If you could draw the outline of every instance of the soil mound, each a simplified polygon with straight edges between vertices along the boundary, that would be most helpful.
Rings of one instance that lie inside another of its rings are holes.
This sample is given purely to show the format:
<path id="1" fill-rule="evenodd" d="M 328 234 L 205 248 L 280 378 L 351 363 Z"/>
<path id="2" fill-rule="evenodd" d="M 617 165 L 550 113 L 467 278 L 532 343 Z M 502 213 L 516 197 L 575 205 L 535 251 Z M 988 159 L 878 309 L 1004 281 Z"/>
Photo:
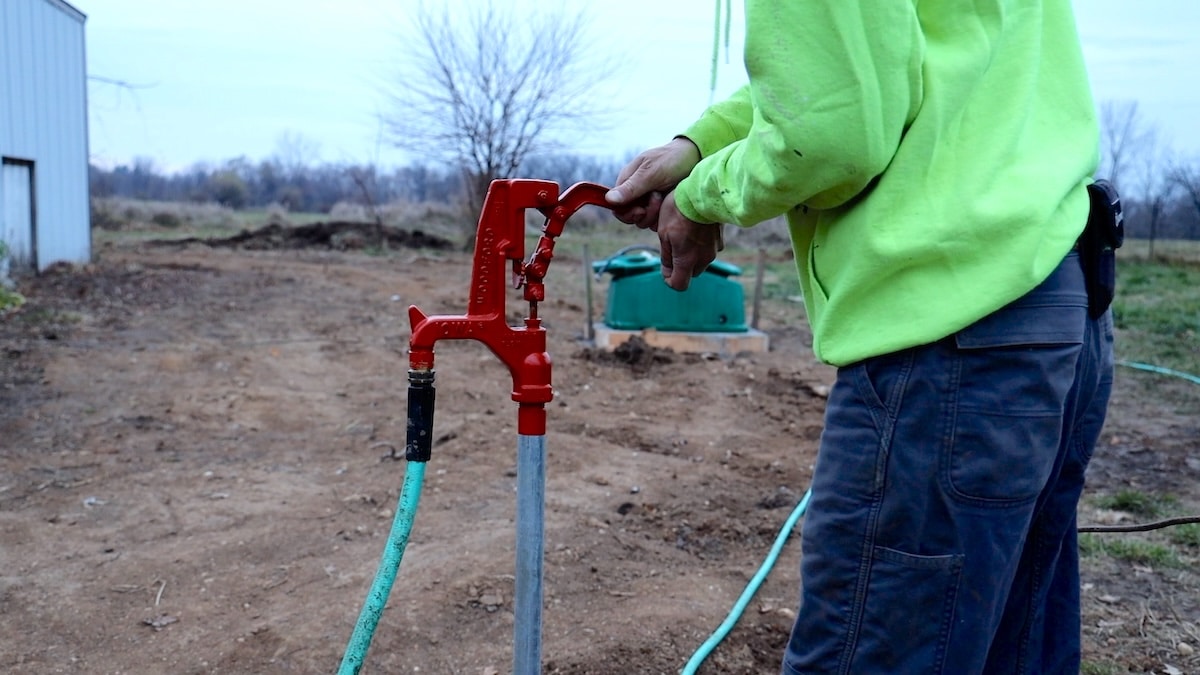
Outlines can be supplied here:
<path id="1" fill-rule="evenodd" d="M 652 346 L 639 336 L 635 335 L 611 351 L 591 347 L 585 348 L 578 353 L 577 357 L 590 362 L 628 367 L 636 376 L 645 376 L 655 367 L 675 363 L 680 355 L 671 349 Z"/>
<path id="2" fill-rule="evenodd" d="M 455 245 L 447 239 L 418 230 L 406 230 L 369 223 L 334 221 L 295 226 L 286 226 L 275 222 L 254 230 L 248 230 L 226 238 L 204 238 L 194 237 L 166 240 L 155 240 L 147 243 L 156 246 L 184 246 L 192 244 L 201 244 L 216 248 L 232 248 L 244 250 L 265 250 L 322 248 L 334 250 L 360 250 L 374 248 L 393 249 L 397 248 L 451 250 Z"/>

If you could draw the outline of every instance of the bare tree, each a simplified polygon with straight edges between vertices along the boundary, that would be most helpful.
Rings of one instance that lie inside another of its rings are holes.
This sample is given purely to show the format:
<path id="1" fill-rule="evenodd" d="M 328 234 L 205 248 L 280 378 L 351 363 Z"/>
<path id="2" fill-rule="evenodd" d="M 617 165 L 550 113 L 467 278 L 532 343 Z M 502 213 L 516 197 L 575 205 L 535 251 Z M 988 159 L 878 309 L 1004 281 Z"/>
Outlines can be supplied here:
<path id="1" fill-rule="evenodd" d="M 375 194 L 378 186 L 378 174 L 377 167 L 373 164 L 365 166 L 351 165 L 347 170 L 349 176 L 358 189 L 369 216 L 377 228 L 383 228 L 383 222 L 381 213 L 376 202 Z M 381 239 L 386 243 L 387 239 Z"/>
<path id="2" fill-rule="evenodd" d="M 1154 249 L 1159 227 L 1176 187 L 1175 183 L 1171 180 L 1172 163 L 1168 149 L 1159 142 L 1158 128 L 1151 127 L 1142 135 L 1137 159 L 1133 167 L 1139 195 L 1136 204 L 1148 228 L 1148 257 L 1154 259 Z"/>
<path id="3" fill-rule="evenodd" d="M 1178 162 L 1173 164 L 1169 173 L 1169 179 L 1173 186 L 1180 189 L 1195 211 L 1196 215 L 1200 217 L 1200 166 L 1194 161 L 1190 163 Z M 1197 233 L 1187 232 L 1189 236 L 1194 237 Z"/>
<path id="4" fill-rule="evenodd" d="M 144 113 L 137 93 L 141 90 L 153 88 L 158 85 L 152 83 L 142 84 L 120 79 L 93 74 L 89 74 L 87 78 L 88 86 L 88 113 L 92 126 L 93 133 L 99 128 L 104 128 L 104 115 L 109 112 L 120 113 L 120 107 L 123 103 L 122 94 L 128 94 L 133 102 L 137 115 L 144 118 Z M 106 93 L 116 94 L 112 98 L 100 97 L 100 91 L 93 90 L 92 84 L 98 85 L 98 90 L 101 86 Z M 89 161 L 95 158 L 94 148 L 89 148 Z"/>
<path id="5" fill-rule="evenodd" d="M 402 36 L 400 76 L 392 82 L 389 112 L 381 117 L 393 144 L 422 158 L 435 158 L 452 163 L 463 170 L 468 209 L 477 214 L 491 180 L 511 177 L 532 153 L 552 150 L 562 144 L 564 135 L 600 121 L 605 106 L 592 94 L 614 71 L 609 62 L 589 39 L 587 10 L 569 10 L 566 3 L 543 3 L 533 12 L 521 12 L 490 1 L 477 3 L 422 4 L 413 15 L 409 32 Z"/>
<path id="6" fill-rule="evenodd" d="M 299 175 L 318 160 L 320 155 L 320 143 L 297 131 L 287 130 L 277 136 L 275 143 L 275 151 L 274 155 L 287 178 L 292 179 Z"/>
<path id="7" fill-rule="evenodd" d="M 1100 107 L 1100 118 L 1102 149 L 1102 173 L 1119 189 L 1126 187 L 1125 182 L 1126 174 L 1149 135 L 1153 133 L 1147 127 L 1139 112 L 1138 103 L 1134 101 L 1106 101 Z"/>

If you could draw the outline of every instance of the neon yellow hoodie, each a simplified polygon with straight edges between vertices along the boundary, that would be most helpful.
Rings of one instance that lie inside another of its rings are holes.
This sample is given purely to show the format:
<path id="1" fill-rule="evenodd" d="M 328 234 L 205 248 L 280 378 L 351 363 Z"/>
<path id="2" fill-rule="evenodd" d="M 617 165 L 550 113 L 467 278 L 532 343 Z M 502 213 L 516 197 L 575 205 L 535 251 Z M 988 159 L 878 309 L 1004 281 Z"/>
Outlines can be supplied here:
<path id="1" fill-rule="evenodd" d="M 683 134 L 697 144 L 703 159 L 676 190 L 676 205 L 689 219 L 749 226 L 786 213 L 817 357 L 836 366 L 944 338 L 1023 295 L 1045 279 L 1069 251 L 1086 222 L 1087 187 L 1098 161 L 1098 124 L 1069 0 L 747 0 L 745 62 L 750 84 L 709 109 Z"/>

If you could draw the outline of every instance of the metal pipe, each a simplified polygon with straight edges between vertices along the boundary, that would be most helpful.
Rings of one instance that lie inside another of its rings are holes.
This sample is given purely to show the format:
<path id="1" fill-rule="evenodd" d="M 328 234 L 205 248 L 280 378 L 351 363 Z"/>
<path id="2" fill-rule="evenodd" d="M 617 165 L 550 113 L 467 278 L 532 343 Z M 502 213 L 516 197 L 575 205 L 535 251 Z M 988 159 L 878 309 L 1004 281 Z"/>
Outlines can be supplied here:
<path id="1" fill-rule="evenodd" d="M 766 257 L 766 250 L 763 248 L 759 248 L 758 255 L 756 275 L 753 296 L 751 327 L 756 330 L 759 328 L 759 321 L 765 271 Z"/>
<path id="2" fill-rule="evenodd" d="M 516 525 L 516 551 L 514 605 L 515 624 L 513 666 L 513 675 L 537 675 L 541 672 L 542 600 L 544 533 L 545 462 L 546 456 L 545 435 L 520 435 L 518 439 Z"/>
<path id="3" fill-rule="evenodd" d="M 585 326 L 584 333 L 585 339 L 588 343 L 592 343 L 595 338 L 593 319 L 593 297 L 592 278 L 593 272 L 587 244 L 585 243 L 582 248 L 583 268 L 585 287 L 585 299 L 586 303 L 585 316 Z"/>

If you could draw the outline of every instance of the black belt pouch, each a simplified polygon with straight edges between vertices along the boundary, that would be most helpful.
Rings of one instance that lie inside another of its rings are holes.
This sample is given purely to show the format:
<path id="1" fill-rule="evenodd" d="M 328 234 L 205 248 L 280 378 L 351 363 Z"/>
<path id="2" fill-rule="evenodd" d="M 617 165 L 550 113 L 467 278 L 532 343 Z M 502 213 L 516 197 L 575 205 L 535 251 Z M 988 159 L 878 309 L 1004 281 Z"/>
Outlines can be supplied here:
<path id="1" fill-rule="evenodd" d="M 1106 180 L 1098 180 L 1088 186 L 1090 201 L 1089 217 L 1084 231 L 1079 240 L 1079 251 L 1087 287 L 1089 302 L 1089 313 L 1092 318 L 1097 318 L 1105 312 L 1112 302 L 1115 291 L 1115 250 L 1123 244 L 1124 236 L 1123 218 L 1119 196 L 1114 186 Z"/>

